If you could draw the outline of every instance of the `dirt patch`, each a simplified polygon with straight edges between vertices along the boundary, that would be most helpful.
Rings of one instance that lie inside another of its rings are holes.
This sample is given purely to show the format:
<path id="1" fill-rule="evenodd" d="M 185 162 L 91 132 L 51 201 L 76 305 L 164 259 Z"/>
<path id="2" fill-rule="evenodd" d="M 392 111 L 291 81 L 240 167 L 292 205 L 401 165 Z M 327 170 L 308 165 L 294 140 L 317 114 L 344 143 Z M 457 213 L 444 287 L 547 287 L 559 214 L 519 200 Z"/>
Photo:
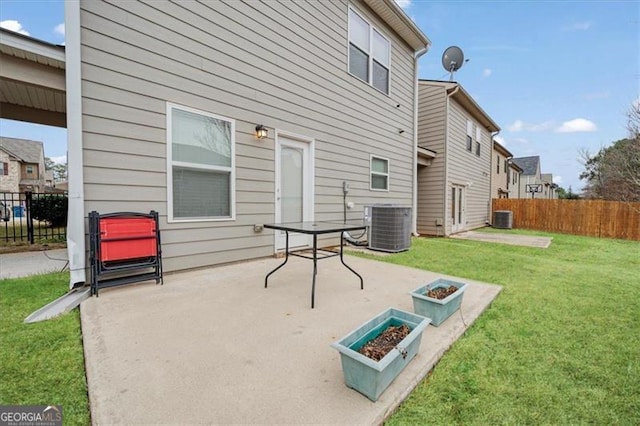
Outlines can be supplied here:
<path id="1" fill-rule="evenodd" d="M 434 298 L 440 300 L 444 299 L 458 290 L 458 288 L 454 286 L 450 286 L 446 288 L 445 287 L 441 287 L 434 289 L 430 290 L 426 293 L 427 297 Z"/>
<path id="2" fill-rule="evenodd" d="M 404 324 L 400 326 L 390 326 L 377 337 L 366 343 L 358 352 L 375 361 L 379 361 L 387 354 L 397 346 L 411 331 L 407 325 Z"/>

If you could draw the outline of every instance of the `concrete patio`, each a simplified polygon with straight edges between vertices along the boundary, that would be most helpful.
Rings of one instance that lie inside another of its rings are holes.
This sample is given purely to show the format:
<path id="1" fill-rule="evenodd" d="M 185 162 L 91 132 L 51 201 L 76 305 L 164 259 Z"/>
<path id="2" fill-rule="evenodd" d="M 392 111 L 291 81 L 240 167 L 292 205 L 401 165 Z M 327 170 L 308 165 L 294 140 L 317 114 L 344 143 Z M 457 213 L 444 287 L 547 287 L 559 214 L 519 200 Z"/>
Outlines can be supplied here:
<path id="1" fill-rule="evenodd" d="M 90 298 L 81 304 L 81 315 L 92 420 L 96 424 L 220 423 L 265 424 L 380 424 L 426 375 L 449 347 L 465 330 L 489 305 L 500 292 L 500 286 L 469 281 L 461 309 L 463 320 L 459 312 L 439 327 L 429 326 L 425 332 L 418 355 L 375 403 L 344 385 L 339 356 L 329 345 L 389 306 L 412 311 L 411 290 L 442 275 L 386 263 L 348 256 L 346 262 L 364 276 L 365 289 L 361 291 L 358 279 L 334 258 L 319 262 L 315 309 L 310 309 L 312 263 L 296 257 L 270 278 L 268 290 L 263 288 L 265 274 L 279 263 L 282 259 L 267 259 L 165 276 L 165 285 L 145 284 L 102 290 L 99 298 Z"/>

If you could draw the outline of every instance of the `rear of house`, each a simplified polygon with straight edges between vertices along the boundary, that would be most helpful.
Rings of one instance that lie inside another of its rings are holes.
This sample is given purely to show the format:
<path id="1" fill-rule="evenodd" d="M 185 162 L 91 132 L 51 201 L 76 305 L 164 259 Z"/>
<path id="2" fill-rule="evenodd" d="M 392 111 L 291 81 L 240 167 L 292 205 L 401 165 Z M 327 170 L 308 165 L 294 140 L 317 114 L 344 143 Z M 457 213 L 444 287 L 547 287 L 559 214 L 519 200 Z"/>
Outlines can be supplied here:
<path id="1" fill-rule="evenodd" d="M 518 190 L 519 192 L 519 198 L 541 198 L 542 196 L 543 183 L 541 177 L 540 156 L 530 156 L 528 157 L 523 157 L 513 158 L 512 162 L 522 169 Z M 533 191 L 541 191 L 539 192 L 531 192 Z"/>
<path id="2" fill-rule="evenodd" d="M 499 127 L 458 83 L 428 80 L 419 80 L 418 132 L 418 147 L 433 151 L 435 155 L 430 165 L 418 167 L 418 206 L 417 227 L 419 234 L 436 235 L 446 235 L 483 226 L 488 223 L 491 196 L 490 175 L 493 134 L 499 131 Z"/>
<path id="3" fill-rule="evenodd" d="M 4 137 L 0 137 L 0 193 L 13 193 L 30 191 L 38 193 L 45 191 L 45 173 L 44 148 L 43 143 L 39 141 Z"/>
<path id="4" fill-rule="evenodd" d="M 362 218 L 364 205 L 374 203 L 412 204 L 416 166 L 414 116 L 416 53 L 427 51 L 428 39 L 392 0 L 320 2 L 83 2 L 67 4 L 67 54 L 70 145 L 74 134 L 81 136 L 81 155 L 75 154 L 75 167 L 81 162 L 81 172 L 70 167 L 70 197 L 84 199 L 81 214 L 86 218 L 88 212 L 158 211 L 160 215 L 165 269 L 169 271 L 224 263 L 271 255 L 283 243 L 269 231 L 261 231 L 259 224 L 303 220 L 341 220 L 343 216 L 343 181 L 350 185 L 348 218 Z M 75 68 L 80 81 L 72 80 Z M 73 106 L 74 95 L 82 102 Z"/>

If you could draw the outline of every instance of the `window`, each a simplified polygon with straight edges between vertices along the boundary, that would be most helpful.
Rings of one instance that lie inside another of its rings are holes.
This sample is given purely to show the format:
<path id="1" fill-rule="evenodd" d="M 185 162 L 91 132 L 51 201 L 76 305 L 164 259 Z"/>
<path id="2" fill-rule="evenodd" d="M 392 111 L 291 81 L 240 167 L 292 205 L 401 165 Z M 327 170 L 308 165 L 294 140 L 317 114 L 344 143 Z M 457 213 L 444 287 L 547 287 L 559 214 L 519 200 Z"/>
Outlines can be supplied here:
<path id="1" fill-rule="evenodd" d="M 371 174 L 370 183 L 370 190 L 379 190 L 388 191 L 389 187 L 389 160 L 379 157 L 371 156 L 370 165 Z"/>
<path id="2" fill-rule="evenodd" d="M 235 212 L 235 121 L 230 119 L 185 107 L 167 103 L 167 147 L 168 207 L 169 221 L 185 221 L 233 219 Z"/>
<path id="3" fill-rule="evenodd" d="M 467 129 L 466 144 L 466 148 L 470 153 L 472 150 L 472 140 L 473 126 L 472 122 L 468 120 L 467 123 Z"/>
<path id="4" fill-rule="evenodd" d="M 504 173 L 507 173 L 508 167 L 508 162 L 506 158 L 505 157 L 504 164 Z"/>
<path id="5" fill-rule="evenodd" d="M 385 94 L 389 94 L 390 56 L 390 42 L 384 36 L 357 13 L 353 10 L 349 8 L 349 72 L 355 76 L 368 83 Z"/>
<path id="6" fill-rule="evenodd" d="M 480 142 L 475 142 L 475 150 L 476 156 L 478 156 L 479 157 L 481 153 L 481 146 Z"/>
<path id="7" fill-rule="evenodd" d="M 0 176 L 4 175 L 8 175 L 9 169 L 9 164 L 6 162 L 0 162 Z"/>
<path id="8" fill-rule="evenodd" d="M 34 173 L 34 169 L 33 166 L 26 166 L 25 171 L 26 169 L 26 174 L 32 174 Z"/>
<path id="9" fill-rule="evenodd" d="M 481 151 L 481 132 L 480 128 L 476 126 L 476 130 L 475 137 L 476 135 L 475 142 L 476 140 L 475 146 L 475 150 L 476 156 L 478 156 L 479 158 Z"/>
<path id="10" fill-rule="evenodd" d="M 498 175 L 500 172 L 500 158 L 498 154 L 497 158 L 496 163 L 497 168 L 496 171 Z"/>

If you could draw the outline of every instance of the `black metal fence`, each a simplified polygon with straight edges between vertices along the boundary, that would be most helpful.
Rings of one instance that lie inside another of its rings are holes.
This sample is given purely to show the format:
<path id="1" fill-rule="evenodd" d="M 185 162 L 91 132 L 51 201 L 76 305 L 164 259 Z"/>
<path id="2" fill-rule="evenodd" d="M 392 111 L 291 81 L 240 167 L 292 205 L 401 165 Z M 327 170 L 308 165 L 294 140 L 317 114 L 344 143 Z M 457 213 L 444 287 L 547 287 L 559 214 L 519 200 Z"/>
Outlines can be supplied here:
<path id="1" fill-rule="evenodd" d="M 66 238 L 66 227 L 68 211 L 68 199 L 66 194 L 62 193 L 58 194 L 25 192 L 19 193 L 0 193 L 0 245 L 18 242 L 33 244 L 37 243 L 64 242 Z"/>

